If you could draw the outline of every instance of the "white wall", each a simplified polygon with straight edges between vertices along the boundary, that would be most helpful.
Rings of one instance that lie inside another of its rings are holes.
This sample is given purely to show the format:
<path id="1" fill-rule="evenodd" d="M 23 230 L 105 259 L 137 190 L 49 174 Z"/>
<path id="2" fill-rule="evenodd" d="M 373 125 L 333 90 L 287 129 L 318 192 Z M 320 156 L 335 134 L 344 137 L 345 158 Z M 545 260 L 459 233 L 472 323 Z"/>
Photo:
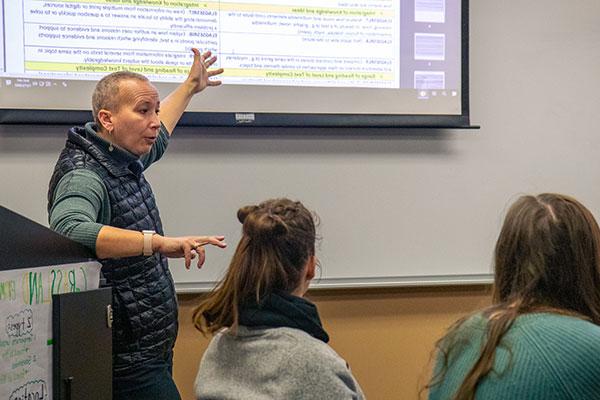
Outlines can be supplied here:
<path id="1" fill-rule="evenodd" d="M 301 200 L 321 216 L 322 245 L 319 253 L 323 264 L 321 284 L 376 283 L 368 277 L 387 282 L 419 281 L 418 276 L 429 275 L 436 281 L 453 274 L 464 280 L 468 274 L 489 274 L 492 249 L 506 207 L 518 194 L 551 191 L 571 194 L 583 201 L 597 216 L 600 209 L 600 132 L 600 24 L 600 1 L 582 0 L 574 3 L 564 0 L 523 0 L 515 1 L 471 0 L 471 122 L 481 125 L 480 131 L 452 131 L 351 129 L 181 129 L 176 131 L 167 156 L 148 172 L 160 205 L 165 227 L 170 234 L 224 233 L 231 246 L 225 252 L 210 248 L 206 267 L 200 271 L 185 271 L 180 261 L 171 263 L 176 280 L 193 288 L 199 282 L 215 280 L 227 264 L 240 234 L 235 212 L 239 206 L 276 196 L 287 196 Z M 66 127 L 0 126 L 0 204 L 46 224 L 45 197 L 48 179 L 65 138 Z"/>

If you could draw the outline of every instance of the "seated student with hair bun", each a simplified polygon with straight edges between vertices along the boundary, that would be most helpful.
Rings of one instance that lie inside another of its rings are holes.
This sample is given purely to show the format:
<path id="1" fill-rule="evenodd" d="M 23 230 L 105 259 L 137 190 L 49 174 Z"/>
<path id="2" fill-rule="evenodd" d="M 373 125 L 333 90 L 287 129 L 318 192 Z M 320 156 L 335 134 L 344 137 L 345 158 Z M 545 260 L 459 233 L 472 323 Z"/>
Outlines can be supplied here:
<path id="1" fill-rule="evenodd" d="M 243 225 L 243 234 L 223 281 L 197 307 L 193 316 L 195 327 L 204 334 L 210 333 L 214 335 L 201 361 L 195 385 L 197 398 L 202 400 L 305 399 L 364 399 L 363 393 L 344 360 L 326 344 L 330 338 L 323 328 L 315 305 L 303 297 L 315 272 L 317 261 L 315 254 L 315 216 L 300 203 L 286 199 L 266 200 L 257 206 L 242 207 L 238 212 L 238 219 Z"/>
<path id="2" fill-rule="evenodd" d="M 525 196 L 516 201 L 508 212 L 495 248 L 495 280 L 492 306 L 455 323 L 438 343 L 438 358 L 433 377 L 428 386 L 430 400 L 454 400 L 571 399 L 575 400 L 600 399 L 600 230 L 593 216 L 581 203 L 570 197 L 557 194 L 543 194 L 536 196 Z"/>

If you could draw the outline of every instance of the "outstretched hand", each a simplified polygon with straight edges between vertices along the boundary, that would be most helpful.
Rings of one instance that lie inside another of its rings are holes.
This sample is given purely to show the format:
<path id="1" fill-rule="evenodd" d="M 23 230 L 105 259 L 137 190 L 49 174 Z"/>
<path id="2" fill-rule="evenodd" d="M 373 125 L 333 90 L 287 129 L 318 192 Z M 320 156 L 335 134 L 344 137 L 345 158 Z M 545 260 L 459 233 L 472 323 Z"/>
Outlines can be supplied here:
<path id="1" fill-rule="evenodd" d="M 209 79 L 224 72 L 223 68 L 208 70 L 216 62 L 217 58 L 209 51 L 202 53 L 196 48 L 192 48 L 194 55 L 194 59 L 187 78 L 187 83 L 190 84 L 192 94 L 195 94 L 203 90 L 208 86 L 219 86 L 222 82 L 219 80 L 215 80 Z"/>
<path id="2" fill-rule="evenodd" d="M 192 48 L 194 55 L 193 65 L 190 68 L 188 76 L 185 81 L 181 84 L 164 99 L 161 102 L 161 121 L 169 134 L 173 132 L 178 122 L 193 96 L 204 89 L 208 86 L 219 86 L 222 82 L 219 80 L 212 80 L 211 78 L 222 73 L 222 68 L 211 70 L 207 70 L 217 61 L 216 57 L 212 56 L 210 50 L 202 54 L 198 49 Z"/>
<path id="3" fill-rule="evenodd" d="M 197 267 L 201 268 L 205 261 L 205 245 L 212 245 L 220 248 L 224 248 L 228 245 L 223 241 L 225 236 L 199 236 L 177 237 L 166 237 L 158 235 L 154 235 L 153 242 L 153 248 L 160 253 L 169 258 L 184 258 L 186 268 L 189 269 L 191 265 L 191 260 L 198 256 Z"/>

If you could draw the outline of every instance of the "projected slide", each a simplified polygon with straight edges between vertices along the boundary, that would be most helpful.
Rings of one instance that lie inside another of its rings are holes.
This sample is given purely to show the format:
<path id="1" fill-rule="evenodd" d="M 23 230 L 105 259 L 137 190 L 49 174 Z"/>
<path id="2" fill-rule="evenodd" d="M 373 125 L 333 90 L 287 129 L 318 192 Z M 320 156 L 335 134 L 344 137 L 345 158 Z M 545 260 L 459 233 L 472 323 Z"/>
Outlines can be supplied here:
<path id="1" fill-rule="evenodd" d="M 48 105 L 41 104 L 42 99 L 28 99 L 21 93 L 9 96 L 0 95 L 0 108 L 82 109 L 81 103 L 91 91 L 94 82 L 108 73 L 125 69 L 144 74 L 165 91 L 185 78 L 191 62 L 191 47 L 212 51 L 218 58 L 217 66 L 225 69 L 215 104 L 191 103 L 195 111 L 305 113 L 460 114 L 461 64 L 460 41 L 460 0 L 248 0 L 226 1 L 164 0 L 2 0 L 1 14 L 0 87 L 13 91 L 44 88 Z M 358 95 L 367 100 L 355 105 L 348 101 Z M 289 96 L 294 99 L 294 106 L 286 106 Z M 49 88 L 55 90 L 56 96 L 47 93 Z M 247 104 L 240 100 L 241 89 Z"/>
<path id="2" fill-rule="evenodd" d="M 359 3 L 341 3 L 335 0 L 303 1 L 291 6 L 284 1 L 271 0 L 267 2 L 202 2 L 187 0 L 137 0 L 55 1 L 23 0 L 21 17 L 8 20 L 16 22 L 7 30 L 24 39 L 20 50 L 21 59 L 11 60 L 7 70 L 16 73 L 21 72 L 29 76 L 51 76 L 55 78 L 89 79 L 91 74 L 104 74 L 124 68 L 146 74 L 158 81 L 181 81 L 189 63 L 189 47 L 194 46 L 204 50 L 209 49 L 220 56 L 220 65 L 226 69 L 224 83 L 274 85 L 361 87 L 399 87 L 399 3 L 395 0 L 364 0 Z"/>

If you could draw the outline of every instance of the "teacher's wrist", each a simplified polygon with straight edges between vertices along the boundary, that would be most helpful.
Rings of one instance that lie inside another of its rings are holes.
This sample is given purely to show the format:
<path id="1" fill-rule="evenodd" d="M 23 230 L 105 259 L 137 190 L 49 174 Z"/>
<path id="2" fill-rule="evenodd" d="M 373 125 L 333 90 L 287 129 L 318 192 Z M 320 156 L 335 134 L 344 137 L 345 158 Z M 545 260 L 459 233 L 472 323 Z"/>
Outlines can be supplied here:
<path id="1" fill-rule="evenodd" d="M 155 233 L 152 237 L 152 249 L 153 253 L 157 253 L 156 252 L 160 253 L 164 241 L 164 237 L 161 235 L 157 233 Z"/>

